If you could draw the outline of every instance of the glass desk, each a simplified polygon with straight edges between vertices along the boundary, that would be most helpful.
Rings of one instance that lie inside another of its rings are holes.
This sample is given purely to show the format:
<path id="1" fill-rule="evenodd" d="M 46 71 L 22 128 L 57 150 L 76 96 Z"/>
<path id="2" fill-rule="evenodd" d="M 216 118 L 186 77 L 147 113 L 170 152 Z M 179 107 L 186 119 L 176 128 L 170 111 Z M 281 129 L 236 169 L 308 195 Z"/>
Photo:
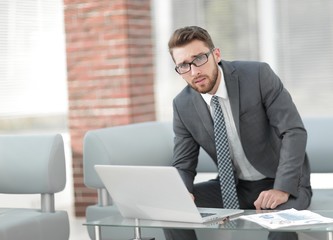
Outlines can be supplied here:
<path id="1" fill-rule="evenodd" d="M 134 238 L 132 238 L 136 240 L 143 239 L 155 239 L 153 238 L 142 238 L 140 228 L 163 228 L 186 229 L 208 229 L 225 231 L 232 230 L 236 230 L 240 231 L 244 230 L 251 231 L 269 231 L 268 229 L 261 226 L 253 222 L 245 220 L 238 218 L 242 215 L 254 214 L 257 212 L 254 210 L 245 210 L 243 213 L 230 217 L 230 219 L 224 221 L 199 224 L 195 223 L 174 222 L 162 221 L 155 221 L 139 219 L 132 219 L 124 218 L 120 215 L 116 215 L 96 221 L 92 221 L 84 223 L 84 225 L 89 226 L 93 226 L 95 231 L 95 240 L 102 240 L 101 231 L 101 227 L 133 227 L 134 231 Z M 280 229 L 274 229 L 274 232 L 280 231 L 287 232 L 285 231 L 294 232 L 325 232 L 329 235 L 329 239 L 332 239 L 333 233 L 333 223 L 328 224 L 311 225 L 291 227 Z M 311 211 L 321 215 L 325 217 L 333 218 L 333 210 L 319 210 L 315 211 Z"/>

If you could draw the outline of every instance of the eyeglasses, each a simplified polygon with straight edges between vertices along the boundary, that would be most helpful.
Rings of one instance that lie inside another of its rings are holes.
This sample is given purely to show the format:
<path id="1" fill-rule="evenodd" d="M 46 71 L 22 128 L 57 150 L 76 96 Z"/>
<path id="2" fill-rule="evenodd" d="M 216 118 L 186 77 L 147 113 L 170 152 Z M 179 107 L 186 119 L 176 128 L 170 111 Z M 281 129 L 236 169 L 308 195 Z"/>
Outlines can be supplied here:
<path id="1" fill-rule="evenodd" d="M 208 58 L 209 56 L 212 52 L 212 50 L 209 51 L 209 52 L 202 54 L 198 56 L 190 62 L 188 63 L 182 63 L 176 66 L 175 69 L 178 74 L 184 74 L 190 71 L 191 69 L 191 65 L 193 65 L 197 67 L 199 67 L 203 65 L 208 62 Z"/>

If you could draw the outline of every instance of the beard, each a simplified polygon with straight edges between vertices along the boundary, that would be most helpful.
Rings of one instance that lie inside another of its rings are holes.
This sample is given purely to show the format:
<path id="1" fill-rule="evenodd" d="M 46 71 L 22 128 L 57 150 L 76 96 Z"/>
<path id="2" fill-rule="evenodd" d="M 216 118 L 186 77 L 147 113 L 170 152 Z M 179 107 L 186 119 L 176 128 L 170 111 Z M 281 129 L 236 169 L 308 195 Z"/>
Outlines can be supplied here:
<path id="1" fill-rule="evenodd" d="M 189 83 L 189 86 L 199 93 L 205 94 L 211 92 L 215 86 L 217 82 L 218 76 L 218 67 L 216 64 L 215 67 L 210 75 L 201 75 L 193 79 L 191 83 Z M 195 83 L 196 80 L 201 78 L 205 78 L 207 79 L 207 83 L 202 85 L 198 84 Z"/>

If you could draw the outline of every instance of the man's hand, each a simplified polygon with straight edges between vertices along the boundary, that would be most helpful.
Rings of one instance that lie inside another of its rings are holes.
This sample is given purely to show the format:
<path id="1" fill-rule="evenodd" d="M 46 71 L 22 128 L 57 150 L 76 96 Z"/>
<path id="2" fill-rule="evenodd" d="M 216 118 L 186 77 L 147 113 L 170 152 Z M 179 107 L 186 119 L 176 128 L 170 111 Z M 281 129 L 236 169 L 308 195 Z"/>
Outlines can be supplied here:
<path id="1" fill-rule="evenodd" d="M 256 210 L 267 209 L 274 209 L 281 204 L 287 202 L 290 194 L 279 190 L 273 189 L 265 191 L 264 191 L 260 193 L 259 197 L 257 199 L 254 203 Z"/>

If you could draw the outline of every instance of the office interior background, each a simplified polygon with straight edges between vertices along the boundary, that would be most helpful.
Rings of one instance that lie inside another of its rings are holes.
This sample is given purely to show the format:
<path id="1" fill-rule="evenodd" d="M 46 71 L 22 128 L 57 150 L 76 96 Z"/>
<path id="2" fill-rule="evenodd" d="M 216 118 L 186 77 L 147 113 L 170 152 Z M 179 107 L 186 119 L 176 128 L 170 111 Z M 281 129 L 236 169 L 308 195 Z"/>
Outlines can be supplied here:
<path id="1" fill-rule="evenodd" d="M 154 89 L 156 121 L 172 121 L 172 99 L 186 84 L 176 73 L 167 48 L 168 39 L 174 29 L 187 25 L 198 25 L 207 29 L 211 34 L 216 46 L 221 49 L 222 58 L 226 60 L 239 60 L 264 61 L 270 64 L 291 94 L 302 116 L 311 117 L 333 117 L 333 1 L 329 0 L 222 0 L 150 0 L 151 9 L 154 77 Z M 0 134 L 11 134 L 57 132 L 62 133 L 66 144 L 67 164 L 67 183 L 66 190 L 56 196 L 56 204 L 61 208 L 71 208 L 74 204 L 73 175 L 69 133 L 68 128 L 68 98 L 65 25 L 64 20 L 64 4 L 62 0 L 0 0 Z M 10 206 L 19 204 L 33 206 L 40 202 L 33 196 L 28 196 L 23 204 L 13 196 L 0 196 L 0 205 Z M 313 178 L 319 185 L 324 182 L 321 175 L 319 179 Z"/>

